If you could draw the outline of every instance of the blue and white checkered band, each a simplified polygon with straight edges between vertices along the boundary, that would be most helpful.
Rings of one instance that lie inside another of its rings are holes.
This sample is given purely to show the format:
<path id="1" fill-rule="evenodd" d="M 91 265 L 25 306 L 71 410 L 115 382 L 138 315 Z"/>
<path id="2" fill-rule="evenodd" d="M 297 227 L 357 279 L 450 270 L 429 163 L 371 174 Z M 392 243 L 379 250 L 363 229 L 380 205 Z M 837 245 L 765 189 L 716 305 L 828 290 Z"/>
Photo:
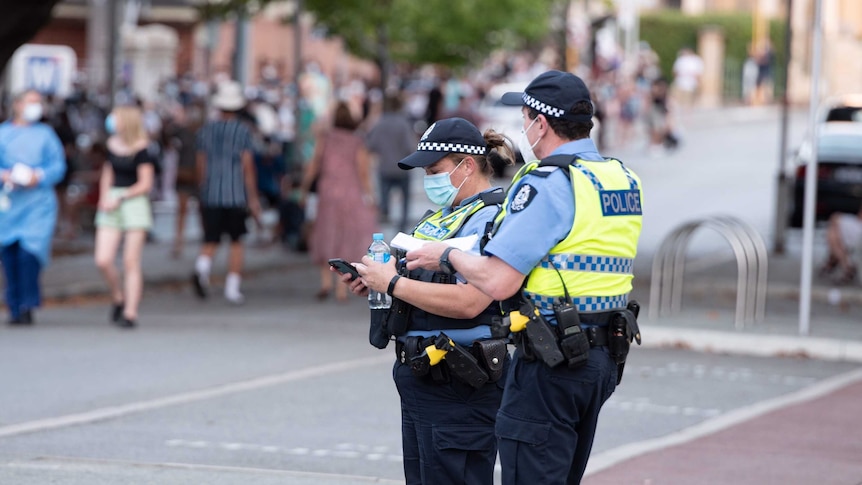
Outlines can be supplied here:
<path id="1" fill-rule="evenodd" d="M 586 167 L 578 163 L 572 165 L 584 174 L 591 182 L 596 190 L 599 191 L 603 190 L 603 186 L 601 182 L 595 174 Z"/>
<path id="2" fill-rule="evenodd" d="M 565 110 L 551 106 L 530 96 L 526 92 L 522 95 L 525 105 L 530 107 L 544 114 L 557 118 L 559 118 L 565 115 Z"/>
<path id="3" fill-rule="evenodd" d="M 612 257 L 575 254 L 556 254 L 544 257 L 539 263 L 542 268 L 549 269 L 555 267 L 560 270 L 607 273 L 632 274 L 633 262 L 633 258 Z"/>
<path id="4" fill-rule="evenodd" d="M 573 302 L 580 313 L 599 312 L 625 308 L 628 302 L 628 295 L 609 296 L 608 297 L 598 296 L 592 296 L 576 297 L 572 298 Z M 559 297 L 551 297 L 524 291 L 523 293 L 525 297 L 530 299 L 538 308 L 545 310 L 553 310 L 553 306 L 555 302 L 559 302 Z"/>
<path id="5" fill-rule="evenodd" d="M 478 155 L 485 155 L 488 148 L 481 146 L 435 142 L 420 142 L 417 147 L 417 151 L 425 151 L 451 153 L 462 153 Z"/>

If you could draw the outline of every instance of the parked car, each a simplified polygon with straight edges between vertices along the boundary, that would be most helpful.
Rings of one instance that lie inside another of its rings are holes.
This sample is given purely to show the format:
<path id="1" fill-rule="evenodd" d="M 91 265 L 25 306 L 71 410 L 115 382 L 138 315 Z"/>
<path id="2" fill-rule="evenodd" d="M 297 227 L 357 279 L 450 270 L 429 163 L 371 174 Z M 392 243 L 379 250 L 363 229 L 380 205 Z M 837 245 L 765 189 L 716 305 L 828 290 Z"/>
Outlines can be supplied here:
<path id="1" fill-rule="evenodd" d="M 820 111 L 820 120 L 827 123 L 836 122 L 862 122 L 862 94 L 845 94 L 847 95 L 838 96 L 831 98 L 823 102 Z"/>
<path id="2" fill-rule="evenodd" d="M 862 200 L 862 123 L 839 123 L 828 122 L 820 125 L 818 131 L 817 148 L 818 165 L 817 182 L 816 221 L 826 221 L 834 212 L 858 213 Z M 812 155 L 812 143 L 809 137 L 794 155 L 795 170 L 793 187 L 794 193 L 789 219 L 790 227 L 802 227 L 803 217 L 805 176 L 808 162 Z"/>

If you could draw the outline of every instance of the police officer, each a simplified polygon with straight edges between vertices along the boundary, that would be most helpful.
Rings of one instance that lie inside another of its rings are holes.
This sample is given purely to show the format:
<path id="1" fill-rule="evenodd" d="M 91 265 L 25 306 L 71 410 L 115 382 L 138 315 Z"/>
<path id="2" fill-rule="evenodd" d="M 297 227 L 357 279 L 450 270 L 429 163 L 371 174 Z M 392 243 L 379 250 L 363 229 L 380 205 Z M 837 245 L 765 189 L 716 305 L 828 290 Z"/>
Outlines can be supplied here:
<path id="1" fill-rule="evenodd" d="M 407 253 L 408 268 L 438 268 L 451 265 L 472 285 L 500 301 L 520 291 L 524 302 L 517 315 L 530 317 L 525 328 L 549 328 L 552 345 L 540 345 L 548 340 L 516 338 L 516 350 L 496 424 L 504 484 L 578 484 L 583 476 L 594 437 L 599 411 L 616 387 L 629 342 L 636 331 L 635 311 L 627 310 L 635 254 L 642 221 L 640 178 L 618 161 L 602 157 L 589 137 L 594 109 L 585 82 L 570 73 L 550 71 L 537 76 L 522 93 L 505 93 L 503 103 L 521 105 L 524 118 L 522 151 L 528 163 L 515 175 L 504 204 L 505 214 L 482 256 L 471 255 L 433 243 Z"/>
<path id="2" fill-rule="evenodd" d="M 505 338 L 491 338 L 491 324 L 501 320 L 500 304 L 455 274 L 444 269 L 432 271 L 419 269 L 397 273 L 394 257 L 387 263 L 376 263 L 368 255 L 356 266 L 362 277 L 351 284 L 353 293 L 365 295 L 368 288 L 389 293 L 394 299 L 389 318 L 389 329 L 396 337 L 396 360 L 392 373 L 401 398 L 403 459 L 407 485 L 492 484 L 497 451 L 494 423 L 502 397 L 506 371 L 510 361 Z M 514 155 L 503 136 L 490 130 L 483 135 L 473 124 L 461 118 L 439 120 L 428 128 L 420 140 L 416 152 L 398 162 L 401 169 L 421 168 L 425 170 L 424 185 L 428 198 L 442 208 L 427 215 L 415 227 L 412 236 L 431 242 L 474 235 L 480 236 L 471 252 L 477 254 L 499 213 L 505 194 L 502 189 L 491 186 L 492 167 L 489 158 L 500 156 L 510 163 Z M 399 322 L 397 315 L 407 316 Z"/>

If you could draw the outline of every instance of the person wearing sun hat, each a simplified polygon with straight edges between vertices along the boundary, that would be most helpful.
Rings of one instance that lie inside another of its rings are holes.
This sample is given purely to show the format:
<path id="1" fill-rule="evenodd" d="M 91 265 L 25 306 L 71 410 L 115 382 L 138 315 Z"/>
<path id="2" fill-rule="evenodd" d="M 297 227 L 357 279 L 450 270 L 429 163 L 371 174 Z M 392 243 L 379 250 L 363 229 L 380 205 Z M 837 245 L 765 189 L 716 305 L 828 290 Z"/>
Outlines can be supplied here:
<path id="1" fill-rule="evenodd" d="M 547 329 L 547 333 L 514 332 L 516 348 L 496 424 L 503 484 L 580 484 L 588 460 L 601 407 L 618 385 L 631 341 L 641 341 L 636 321 L 637 306 L 627 298 L 632 288 L 632 268 L 642 224 L 642 186 L 636 174 L 617 160 L 603 157 L 589 138 L 594 110 L 588 88 L 580 78 L 567 72 L 549 71 L 538 76 L 520 93 L 505 93 L 502 103 L 521 106 L 525 121 L 519 145 L 527 163 L 514 177 L 503 208 L 506 212 L 481 256 L 449 249 L 445 245 L 433 243 L 407 253 L 407 267 L 435 270 L 448 265 L 488 296 L 501 301 L 519 293 L 521 306 L 510 315 L 511 321 L 528 318 L 527 329 Z M 521 335 L 542 335 L 541 341 Z"/>
<path id="2" fill-rule="evenodd" d="M 241 239 L 246 232 L 246 219 L 249 213 L 257 219 L 260 214 L 260 207 L 256 186 L 256 178 L 253 157 L 253 140 L 250 128 L 239 118 L 238 113 L 246 104 L 241 84 L 233 81 L 226 81 L 219 84 L 210 104 L 219 111 L 219 119 L 207 123 L 197 134 L 197 163 L 198 179 L 201 183 L 199 197 L 201 215 L 204 228 L 204 243 L 196 262 L 191 281 L 196 294 L 200 298 L 206 298 L 208 294 L 212 259 L 224 234 L 230 238 L 230 245 L 227 276 L 225 280 L 224 296 L 229 303 L 240 304 L 245 300 L 240 290 L 244 251 Z"/>
<path id="3" fill-rule="evenodd" d="M 396 357 L 392 375 L 401 398 L 403 463 L 407 485 L 492 485 L 497 451 L 494 427 L 509 359 L 505 340 L 491 334 L 491 324 L 502 317 L 499 304 L 457 275 L 444 270 L 428 271 L 419 269 L 408 272 L 396 268 L 395 257 L 388 263 L 377 263 L 367 256 L 355 266 L 362 277 L 351 282 L 348 274 L 341 277 L 356 295 L 367 295 L 369 288 L 390 294 L 394 298 L 391 314 L 397 308 L 409 315 L 398 326 L 393 319 L 388 320 L 391 337 L 395 337 Z M 440 208 L 422 218 L 412 232 L 413 237 L 432 242 L 473 235 L 480 236 L 471 251 L 478 254 L 500 210 L 504 195 L 502 189 L 491 186 L 492 169 L 491 158 L 500 156 L 504 163 L 514 161 L 514 154 L 503 136 L 491 130 L 481 133 L 472 123 L 460 118 L 449 118 L 433 123 L 420 139 L 415 152 L 401 160 L 397 165 L 404 170 L 419 168 L 425 171 L 424 187 L 429 200 Z M 454 350 L 476 356 L 475 374 L 466 375 L 451 364 L 455 357 L 424 368 L 414 367 L 424 350 L 440 340 L 458 347 Z"/>

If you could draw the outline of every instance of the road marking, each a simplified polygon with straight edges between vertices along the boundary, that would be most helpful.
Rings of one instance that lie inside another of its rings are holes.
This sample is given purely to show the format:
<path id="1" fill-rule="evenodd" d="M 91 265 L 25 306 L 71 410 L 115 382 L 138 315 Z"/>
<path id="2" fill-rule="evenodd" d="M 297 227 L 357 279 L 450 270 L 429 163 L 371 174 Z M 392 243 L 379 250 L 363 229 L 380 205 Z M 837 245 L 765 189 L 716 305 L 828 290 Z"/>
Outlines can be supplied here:
<path id="1" fill-rule="evenodd" d="M 653 403 L 649 398 L 639 398 L 625 401 L 616 399 L 612 397 L 604 404 L 603 409 L 611 409 L 623 412 L 630 412 L 647 413 L 665 415 L 673 415 L 694 416 L 710 418 L 721 414 L 721 410 L 713 408 L 702 408 L 674 405 L 665 405 Z"/>
<path id="2" fill-rule="evenodd" d="M 337 480 L 341 479 L 350 480 L 350 483 L 359 483 L 398 484 L 403 485 L 405 481 L 375 477 L 290 470 L 285 470 L 261 468 L 212 465 L 165 462 L 161 463 L 147 463 L 122 460 L 100 459 L 54 456 L 47 456 L 25 461 L 15 461 L 7 463 L 0 463 L 0 468 L 12 468 L 42 470 L 57 470 L 91 472 L 100 470 L 107 466 L 129 467 L 149 469 L 155 468 L 194 471 L 240 473 L 289 477 Z"/>
<path id="3" fill-rule="evenodd" d="M 856 382 L 862 380 L 862 368 L 861 368 L 822 381 L 809 387 L 804 388 L 786 395 L 763 401 L 741 408 L 662 437 L 628 444 L 600 453 L 590 457 L 585 476 L 598 472 L 628 459 L 650 452 L 686 443 L 704 436 L 709 435 L 784 407 L 812 400 Z"/>
<path id="4" fill-rule="evenodd" d="M 187 392 L 164 397 L 96 409 L 84 412 L 24 422 L 0 427 L 0 438 L 96 422 L 194 402 L 217 398 L 229 395 L 258 390 L 304 379 L 353 370 L 360 367 L 372 366 L 392 362 L 392 356 L 388 355 L 332 363 L 273 375 L 259 377 L 200 390 Z"/>
<path id="5" fill-rule="evenodd" d="M 336 445 L 334 449 L 298 447 L 289 448 L 270 445 L 243 443 L 212 442 L 196 440 L 171 439 L 164 442 L 167 447 L 182 448 L 194 448 L 221 449 L 231 451 L 241 451 L 279 453 L 296 456 L 331 457 L 350 459 L 363 459 L 369 461 L 383 461 L 402 462 L 404 457 L 399 453 L 389 453 L 389 447 L 380 445 L 372 446 L 360 444 L 342 443 Z"/>
<path id="6" fill-rule="evenodd" d="M 701 364 L 690 364 L 674 362 L 670 362 L 662 366 L 634 366 L 630 372 L 646 376 L 664 377 L 671 376 L 677 377 L 681 376 L 699 379 L 712 379 L 733 382 L 755 382 L 761 380 L 765 380 L 773 384 L 781 384 L 794 387 L 814 384 L 818 379 L 805 376 L 790 376 L 775 374 L 764 374 L 754 373 L 752 369 L 743 367 L 731 368 L 720 366 L 708 366 Z"/>

